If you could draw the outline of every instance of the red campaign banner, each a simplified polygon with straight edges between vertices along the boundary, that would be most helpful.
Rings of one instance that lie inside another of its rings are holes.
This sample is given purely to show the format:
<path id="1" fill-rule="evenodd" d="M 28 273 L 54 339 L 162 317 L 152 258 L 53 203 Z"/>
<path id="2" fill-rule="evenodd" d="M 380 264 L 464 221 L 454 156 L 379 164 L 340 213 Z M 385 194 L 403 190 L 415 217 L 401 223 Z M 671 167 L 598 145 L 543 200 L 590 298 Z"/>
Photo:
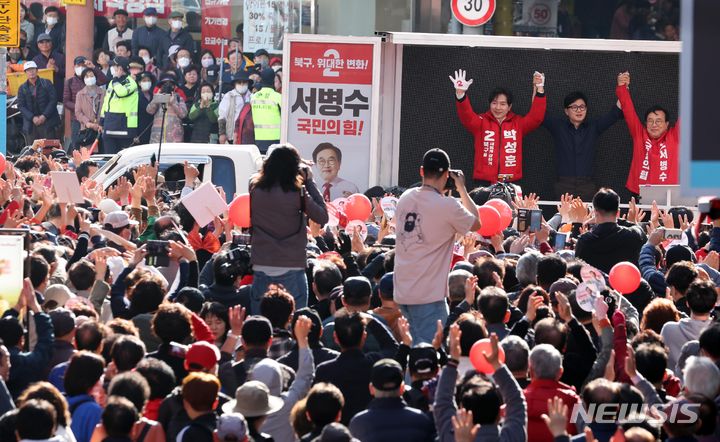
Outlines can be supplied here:
<path id="1" fill-rule="evenodd" d="M 232 11 L 231 10 L 230 0 L 202 0 L 201 48 L 211 50 L 216 57 L 220 57 L 222 42 L 223 39 L 229 39 L 233 34 L 230 21 Z"/>
<path id="2" fill-rule="evenodd" d="M 116 10 L 123 9 L 127 11 L 129 16 L 133 18 L 142 18 L 144 10 L 149 7 L 155 7 L 158 13 L 158 18 L 167 18 L 170 14 L 172 6 L 172 0 L 94 0 L 95 12 L 95 16 L 102 16 L 111 17 Z M 139 26 L 144 26 L 144 22 L 140 19 Z"/>
<path id="3" fill-rule="evenodd" d="M 290 55 L 290 67 L 289 80 L 293 82 L 327 83 L 344 84 L 372 84 L 373 62 L 373 44 L 356 44 L 309 42 L 291 42 Z"/>

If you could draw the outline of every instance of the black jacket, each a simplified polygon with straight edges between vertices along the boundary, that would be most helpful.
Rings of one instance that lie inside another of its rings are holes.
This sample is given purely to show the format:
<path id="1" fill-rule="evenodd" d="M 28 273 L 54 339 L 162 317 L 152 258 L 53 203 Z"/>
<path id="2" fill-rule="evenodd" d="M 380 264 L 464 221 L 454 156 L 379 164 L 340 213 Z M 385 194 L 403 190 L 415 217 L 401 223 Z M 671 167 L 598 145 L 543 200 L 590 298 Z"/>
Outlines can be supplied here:
<path id="1" fill-rule="evenodd" d="M 321 342 L 316 345 L 311 344 L 311 350 L 313 354 L 313 360 L 316 367 L 324 362 L 336 359 L 340 353 L 334 350 L 324 347 Z M 298 363 L 299 350 L 296 343 L 290 352 L 278 358 L 278 362 L 288 366 L 297 372 L 299 361 Z"/>
<path id="2" fill-rule="evenodd" d="M 575 255 L 591 265 L 606 273 L 618 262 L 628 261 L 638 266 L 640 250 L 645 241 L 645 236 L 639 226 L 632 224 L 626 227 L 611 222 L 599 224 L 590 231 L 579 237 L 576 246 Z"/>
<path id="3" fill-rule="evenodd" d="M 345 403 L 342 413 L 342 423 L 346 425 L 358 413 L 366 409 L 372 398 L 368 387 L 373 364 L 383 358 L 394 358 L 399 346 L 392 336 L 384 336 L 389 333 L 377 320 L 370 320 L 367 325 L 367 332 L 376 336 L 383 351 L 364 354 L 360 349 L 345 350 L 334 360 L 320 364 L 316 370 L 315 383 L 325 382 L 334 384 L 343 392 Z"/>
<path id="4" fill-rule="evenodd" d="M 55 126 L 60 124 L 60 118 L 56 108 L 58 99 L 56 89 L 50 81 L 42 78 L 38 78 L 34 87 L 27 81 L 20 86 L 18 90 L 18 108 L 23 117 L 23 132 L 28 134 L 32 132 L 34 124 L 32 120 L 34 116 L 44 115 L 46 119 L 45 125 L 50 126 Z"/>
<path id="5" fill-rule="evenodd" d="M 173 37 L 172 29 L 167 31 L 167 37 L 169 42 L 169 46 L 177 45 L 181 48 L 189 50 L 194 55 L 196 51 L 195 42 L 187 28 L 183 28 Z M 182 81 L 184 82 L 184 78 Z"/>
<path id="6" fill-rule="evenodd" d="M 418 409 L 408 407 L 404 400 L 399 398 L 377 398 L 372 400 L 366 410 L 358 414 L 351 420 L 349 428 L 353 436 L 364 442 L 381 442 L 398 441 L 419 442 L 423 441 L 430 442 L 435 440 L 436 432 L 433 423 L 429 417 Z"/>
<path id="7" fill-rule="evenodd" d="M 167 61 L 169 44 L 168 33 L 164 30 L 156 26 L 149 28 L 146 26 L 141 26 L 133 31 L 132 44 L 132 48 L 133 54 L 137 54 L 141 45 L 150 49 L 152 55 L 156 61 L 156 66 L 163 69 L 167 67 Z"/>

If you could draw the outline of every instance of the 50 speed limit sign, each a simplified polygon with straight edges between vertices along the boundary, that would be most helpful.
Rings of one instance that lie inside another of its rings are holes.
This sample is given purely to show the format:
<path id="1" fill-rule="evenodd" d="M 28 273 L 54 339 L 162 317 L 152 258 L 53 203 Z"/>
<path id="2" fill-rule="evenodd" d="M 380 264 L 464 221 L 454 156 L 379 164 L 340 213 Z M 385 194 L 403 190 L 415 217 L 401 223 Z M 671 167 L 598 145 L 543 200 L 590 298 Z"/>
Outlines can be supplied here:
<path id="1" fill-rule="evenodd" d="M 491 19 L 496 9 L 496 0 L 452 0 L 451 7 L 453 15 L 458 21 L 464 25 L 473 27 L 483 25 Z"/>

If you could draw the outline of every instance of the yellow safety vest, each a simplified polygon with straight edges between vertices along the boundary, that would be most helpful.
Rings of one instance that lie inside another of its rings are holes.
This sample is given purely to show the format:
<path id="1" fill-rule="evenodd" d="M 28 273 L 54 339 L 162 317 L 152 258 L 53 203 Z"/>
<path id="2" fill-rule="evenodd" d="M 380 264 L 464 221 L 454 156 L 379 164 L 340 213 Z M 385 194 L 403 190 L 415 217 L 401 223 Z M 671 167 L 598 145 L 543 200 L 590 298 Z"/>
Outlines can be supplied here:
<path id="1" fill-rule="evenodd" d="M 106 113 L 112 113 L 125 114 L 127 118 L 127 129 L 134 129 L 138 127 L 138 108 L 139 96 L 137 83 L 128 75 L 123 82 L 113 80 L 109 83 L 107 92 L 105 94 L 100 116 L 104 117 Z"/>
<path id="2" fill-rule="evenodd" d="M 277 92 L 271 87 L 265 87 L 260 90 L 251 96 L 251 104 L 255 138 L 257 140 L 279 140 L 281 132 L 281 114 L 280 110 L 281 102 L 281 94 Z"/>

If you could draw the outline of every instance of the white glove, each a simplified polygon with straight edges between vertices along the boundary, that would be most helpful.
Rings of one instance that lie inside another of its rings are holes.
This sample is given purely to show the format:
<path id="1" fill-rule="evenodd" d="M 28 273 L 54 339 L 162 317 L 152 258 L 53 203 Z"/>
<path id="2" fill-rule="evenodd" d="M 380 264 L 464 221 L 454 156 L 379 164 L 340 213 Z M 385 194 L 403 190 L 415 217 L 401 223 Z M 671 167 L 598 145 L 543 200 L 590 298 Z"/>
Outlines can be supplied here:
<path id="1" fill-rule="evenodd" d="M 535 76 L 539 76 L 541 78 L 541 82 L 535 85 L 535 86 L 540 87 L 544 87 L 545 78 L 544 74 L 537 71 L 535 71 L 533 75 L 533 79 Z"/>
<path id="2" fill-rule="evenodd" d="M 464 93 L 470 86 L 473 82 L 472 78 L 468 80 L 465 79 L 466 75 L 466 71 L 462 70 L 456 70 L 455 73 L 455 77 L 449 76 L 449 79 L 452 81 L 453 85 L 457 91 L 461 91 Z"/>

